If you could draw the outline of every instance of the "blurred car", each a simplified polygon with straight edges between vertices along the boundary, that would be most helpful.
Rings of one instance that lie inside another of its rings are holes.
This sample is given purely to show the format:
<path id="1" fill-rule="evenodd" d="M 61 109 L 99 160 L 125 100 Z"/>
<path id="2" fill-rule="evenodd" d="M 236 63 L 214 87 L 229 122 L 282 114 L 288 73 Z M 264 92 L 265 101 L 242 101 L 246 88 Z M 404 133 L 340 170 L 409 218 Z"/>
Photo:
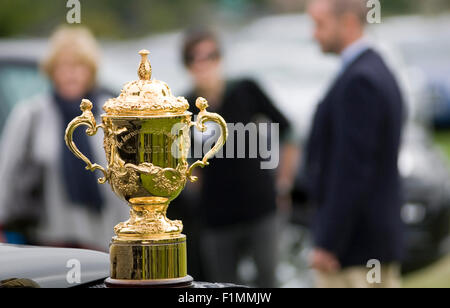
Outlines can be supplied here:
<path id="1" fill-rule="evenodd" d="M 441 72 L 430 73 L 428 86 L 429 88 L 430 95 L 432 107 L 432 122 L 433 126 L 437 129 L 450 129 L 450 67 L 449 67 Z"/>
<path id="2" fill-rule="evenodd" d="M 39 71 L 36 61 L 22 58 L 0 58 L 0 133 L 11 110 L 16 103 L 33 96 L 44 92 L 48 90 L 50 86 L 48 81 Z"/>
<path id="3" fill-rule="evenodd" d="M 90 287 L 103 284 L 104 279 L 109 276 L 109 269 L 110 263 L 108 254 L 96 251 L 77 249 L 24 246 L 15 245 L 0 244 L 0 288 L 58 288 L 81 287 Z"/>
<path id="4" fill-rule="evenodd" d="M 400 156 L 399 166 L 402 175 L 405 194 L 405 203 L 402 210 L 402 218 L 407 227 L 407 252 L 404 264 L 404 271 L 416 270 L 433 262 L 449 252 L 450 216 L 450 177 L 448 169 L 448 160 L 434 143 L 430 133 L 422 127 L 417 125 L 410 125 L 406 131 L 405 139 Z"/>

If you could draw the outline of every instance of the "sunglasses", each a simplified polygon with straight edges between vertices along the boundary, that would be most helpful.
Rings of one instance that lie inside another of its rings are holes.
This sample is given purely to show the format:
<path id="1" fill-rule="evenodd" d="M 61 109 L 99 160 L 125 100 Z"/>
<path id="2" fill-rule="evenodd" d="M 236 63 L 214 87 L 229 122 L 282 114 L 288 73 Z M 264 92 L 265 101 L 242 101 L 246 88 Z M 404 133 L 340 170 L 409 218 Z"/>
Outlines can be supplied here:
<path id="1" fill-rule="evenodd" d="M 214 51 L 209 53 L 201 57 L 196 56 L 194 55 L 190 55 L 188 59 L 188 64 L 198 63 L 199 62 L 214 61 L 219 59 L 220 57 L 220 52 L 217 50 Z"/>

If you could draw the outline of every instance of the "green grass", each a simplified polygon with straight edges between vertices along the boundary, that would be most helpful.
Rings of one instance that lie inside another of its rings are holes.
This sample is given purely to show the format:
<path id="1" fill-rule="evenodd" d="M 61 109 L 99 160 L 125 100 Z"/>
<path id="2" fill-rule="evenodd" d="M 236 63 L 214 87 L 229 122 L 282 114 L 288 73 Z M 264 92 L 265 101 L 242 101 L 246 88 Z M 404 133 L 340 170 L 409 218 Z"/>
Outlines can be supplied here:
<path id="1" fill-rule="evenodd" d="M 435 132 L 434 135 L 434 140 L 437 145 L 442 149 L 449 159 L 450 161 L 450 130 L 448 131 L 443 131 Z"/>
<path id="2" fill-rule="evenodd" d="M 434 264 L 429 267 L 411 274 L 405 277 L 403 281 L 403 288 L 450 288 L 450 255 Z"/>

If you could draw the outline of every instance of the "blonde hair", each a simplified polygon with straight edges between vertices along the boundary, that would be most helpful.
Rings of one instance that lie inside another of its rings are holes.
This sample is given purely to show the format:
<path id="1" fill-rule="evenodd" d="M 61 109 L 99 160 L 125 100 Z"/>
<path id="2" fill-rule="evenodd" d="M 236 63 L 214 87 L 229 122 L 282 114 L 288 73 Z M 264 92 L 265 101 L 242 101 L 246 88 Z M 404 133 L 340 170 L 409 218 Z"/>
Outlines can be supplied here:
<path id="1" fill-rule="evenodd" d="M 57 60 L 60 55 L 68 51 L 75 56 L 77 60 L 89 66 L 93 73 L 94 81 L 98 68 L 98 64 L 100 56 L 100 51 L 98 43 L 92 34 L 87 28 L 78 26 L 71 27 L 67 26 L 61 26 L 51 35 L 50 42 L 49 51 L 41 63 L 42 70 L 51 78 Z"/>

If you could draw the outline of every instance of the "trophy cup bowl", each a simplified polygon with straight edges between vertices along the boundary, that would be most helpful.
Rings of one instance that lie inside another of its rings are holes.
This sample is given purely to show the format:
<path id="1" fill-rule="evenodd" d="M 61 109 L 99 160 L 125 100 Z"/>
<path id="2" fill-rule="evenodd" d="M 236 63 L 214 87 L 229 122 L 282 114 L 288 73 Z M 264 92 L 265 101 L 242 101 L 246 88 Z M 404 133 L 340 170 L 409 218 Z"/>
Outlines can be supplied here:
<path id="1" fill-rule="evenodd" d="M 208 160 L 224 146 L 228 134 L 226 122 L 220 115 L 206 111 L 208 104 L 204 98 L 198 98 L 196 102 L 199 112 L 196 122 L 191 122 L 192 114 L 188 111 L 189 105 L 185 98 L 173 96 L 167 84 L 158 80 L 151 79 L 152 70 L 147 57 L 149 52 L 143 49 L 140 53 L 142 58 L 138 71 L 139 80 L 130 82 L 125 85 L 119 97 L 110 99 L 102 106 L 106 113 L 102 115 L 102 123 L 98 125 L 91 111 L 93 104 L 87 99 L 82 100 L 80 108 L 83 113 L 68 124 L 65 136 L 66 144 L 75 155 L 86 163 L 86 169 L 91 171 L 100 170 L 104 176 L 97 181 L 101 184 L 108 182 L 118 197 L 128 202 L 130 209 L 130 220 L 117 224 L 114 230 L 115 234 L 110 245 L 111 275 L 105 282 L 109 287 L 132 287 L 189 286 L 193 279 L 187 274 L 186 237 L 182 232 L 183 226 L 181 221 L 167 219 L 166 214 L 169 203 L 179 195 L 188 181 L 194 182 L 198 179 L 191 172 L 197 167 L 208 166 Z M 218 123 L 222 133 L 215 145 L 202 159 L 189 166 L 186 158 L 190 148 L 190 127 L 195 126 L 202 132 L 206 130 L 204 123 L 210 121 Z M 108 164 L 107 168 L 91 162 L 86 156 L 81 153 L 72 139 L 73 131 L 81 125 L 87 126 L 86 133 L 90 136 L 95 135 L 100 127 L 104 130 L 104 148 Z"/>

